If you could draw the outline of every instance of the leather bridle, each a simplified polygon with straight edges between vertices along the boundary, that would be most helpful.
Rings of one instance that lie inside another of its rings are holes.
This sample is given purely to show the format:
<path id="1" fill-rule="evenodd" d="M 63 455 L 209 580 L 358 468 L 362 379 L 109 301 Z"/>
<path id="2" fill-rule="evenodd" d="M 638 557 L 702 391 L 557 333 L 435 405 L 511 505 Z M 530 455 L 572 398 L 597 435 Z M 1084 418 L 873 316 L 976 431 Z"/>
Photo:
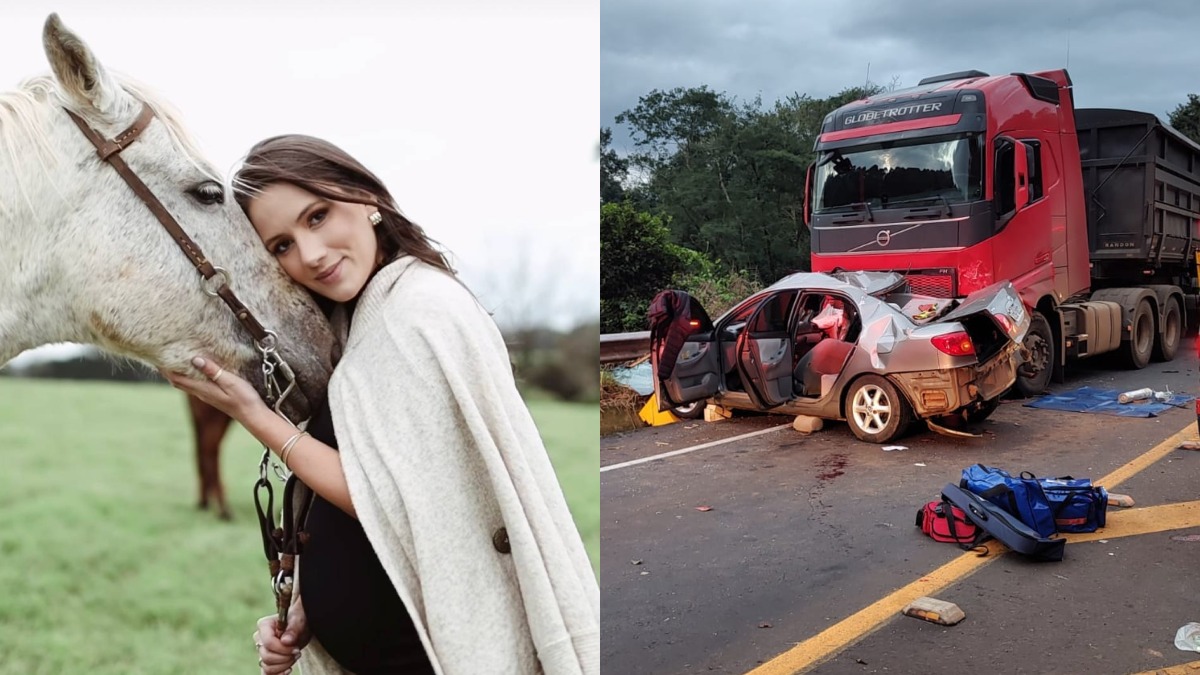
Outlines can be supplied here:
<path id="1" fill-rule="evenodd" d="M 277 352 L 277 337 L 275 333 L 264 328 L 254 315 L 237 297 L 230 286 L 230 277 L 228 271 L 212 264 L 161 202 L 120 156 L 121 152 L 136 140 L 149 126 L 155 116 L 153 109 L 142 101 L 142 110 L 131 126 L 111 140 L 106 140 L 75 113 L 68 109 L 63 109 L 96 149 L 101 160 L 111 165 L 136 195 L 150 210 L 203 277 L 203 291 L 208 295 L 222 299 L 249 333 L 262 355 L 264 382 L 267 400 L 278 414 L 284 400 L 295 388 L 295 377 L 291 368 Z M 276 378 L 277 370 L 286 382 L 286 387 L 281 389 Z"/>
<path id="2" fill-rule="evenodd" d="M 210 296 L 222 298 L 252 337 L 262 356 L 262 369 L 267 403 L 286 420 L 279 407 L 296 386 L 293 370 L 277 352 L 277 335 L 264 328 L 249 309 L 237 298 L 230 286 L 230 273 L 208 261 L 198 246 L 161 202 L 119 155 L 149 127 L 155 116 L 153 109 L 143 101 L 141 112 L 132 125 L 111 140 L 105 139 L 75 113 L 63 108 L 96 149 L 101 160 L 111 165 L 172 237 L 203 278 L 203 291 Z M 295 556 L 299 554 L 305 537 L 299 527 L 305 520 L 312 495 L 308 489 L 298 517 L 292 510 L 292 496 L 296 481 L 294 476 L 283 476 L 276 465 L 276 471 L 287 480 L 279 528 L 274 527 L 273 490 L 268 474 L 269 448 L 264 447 L 254 494 L 263 536 L 264 549 L 269 565 L 281 629 L 285 626 L 292 596 Z M 287 385 L 281 389 L 277 374 L 282 375 Z M 260 493 L 265 491 L 267 504 L 264 510 Z"/>

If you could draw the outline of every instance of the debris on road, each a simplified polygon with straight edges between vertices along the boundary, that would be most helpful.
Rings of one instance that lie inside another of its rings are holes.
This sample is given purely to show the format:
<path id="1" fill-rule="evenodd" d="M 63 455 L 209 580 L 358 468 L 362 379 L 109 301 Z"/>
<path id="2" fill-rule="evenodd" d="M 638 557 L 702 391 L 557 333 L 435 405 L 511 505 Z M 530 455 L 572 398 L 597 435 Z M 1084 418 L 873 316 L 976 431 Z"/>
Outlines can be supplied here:
<path id="1" fill-rule="evenodd" d="M 916 463 L 914 463 L 914 466 L 922 467 L 926 467 L 927 466 L 926 463 L 920 462 Z"/>
<path id="2" fill-rule="evenodd" d="M 947 436 L 965 438 L 982 438 L 982 433 L 972 433 L 964 431 L 951 429 L 937 424 L 932 419 L 927 419 L 926 422 L 929 428 L 937 433 Z"/>
<path id="3" fill-rule="evenodd" d="M 763 622 L 758 625 L 759 628 L 771 628 L 772 624 L 764 622 Z"/>
<path id="4" fill-rule="evenodd" d="M 632 560 L 630 561 L 632 565 L 641 565 L 643 561 L 641 560 Z"/>
<path id="5" fill-rule="evenodd" d="M 698 511 L 706 512 L 712 510 L 712 506 L 703 505 L 694 508 Z"/>
<path id="6" fill-rule="evenodd" d="M 1189 450 L 1200 450 L 1200 441 L 1189 440 L 1181 443 L 1176 449 Z"/>
<path id="7" fill-rule="evenodd" d="M 1134 506 L 1135 502 L 1129 495 L 1110 493 L 1108 495 L 1108 505 L 1111 506 L 1126 507 L 1126 508 Z"/>
<path id="8" fill-rule="evenodd" d="M 797 415 L 792 425 L 796 431 L 807 434 L 823 429 L 823 419 L 806 415 Z"/>
<path id="9" fill-rule="evenodd" d="M 1179 628 L 1175 638 L 1175 645 L 1178 649 L 1186 651 L 1200 651 L 1200 623 L 1192 622 Z"/>
<path id="10" fill-rule="evenodd" d="M 1172 541 L 1189 542 L 1195 542 L 1200 541 L 1200 535 L 1194 534 L 1189 535 L 1176 535 L 1171 537 Z"/>
<path id="11" fill-rule="evenodd" d="M 1117 398 L 1119 403 L 1126 404 L 1133 402 L 1152 398 L 1155 394 L 1154 390 L 1150 388 L 1142 388 L 1142 389 L 1127 391 L 1119 394 Z"/>
<path id="12" fill-rule="evenodd" d="M 965 614 L 956 604 L 929 597 L 923 596 L 906 605 L 902 610 L 902 614 L 935 623 L 948 626 L 957 624 L 965 618 Z"/>
<path id="13" fill-rule="evenodd" d="M 704 422 L 713 422 L 718 421 L 732 417 L 732 410 L 722 407 L 709 404 L 705 407 L 704 414 Z"/>
<path id="14" fill-rule="evenodd" d="M 881 447 L 884 452 L 899 451 L 905 450 L 909 449 L 905 446 L 899 445 L 889 445 Z"/>

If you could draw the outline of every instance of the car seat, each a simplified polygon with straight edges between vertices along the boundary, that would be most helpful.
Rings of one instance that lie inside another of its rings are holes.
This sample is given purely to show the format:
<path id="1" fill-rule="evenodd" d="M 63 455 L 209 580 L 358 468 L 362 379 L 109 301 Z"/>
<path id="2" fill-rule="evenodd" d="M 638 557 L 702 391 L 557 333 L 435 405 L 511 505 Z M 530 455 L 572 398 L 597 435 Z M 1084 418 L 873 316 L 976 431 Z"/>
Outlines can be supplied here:
<path id="1" fill-rule="evenodd" d="M 822 375 L 839 375 L 856 346 L 852 343 L 830 339 L 820 341 L 802 357 L 793 372 L 793 383 L 796 394 L 800 396 L 818 397 L 822 395 Z"/>

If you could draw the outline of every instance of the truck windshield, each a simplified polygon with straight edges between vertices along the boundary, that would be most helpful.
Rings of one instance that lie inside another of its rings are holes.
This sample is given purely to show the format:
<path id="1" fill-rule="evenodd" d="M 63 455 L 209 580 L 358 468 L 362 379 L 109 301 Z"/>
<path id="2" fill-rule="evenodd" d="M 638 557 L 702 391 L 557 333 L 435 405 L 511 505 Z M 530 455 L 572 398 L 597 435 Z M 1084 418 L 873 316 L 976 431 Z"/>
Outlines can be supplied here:
<path id="1" fill-rule="evenodd" d="M 852 209 L 861 204 L 876 208 L 903 207 L 907 202 L 916 205 L 928 201 L 950 204 L 983 199 L 984 150 L 981 135 L 928 139 L 906 144 L 897 143 L 873 144 L 828 151 L 819 160 L 813 185 L 813 206 L 816 213 Z"/>

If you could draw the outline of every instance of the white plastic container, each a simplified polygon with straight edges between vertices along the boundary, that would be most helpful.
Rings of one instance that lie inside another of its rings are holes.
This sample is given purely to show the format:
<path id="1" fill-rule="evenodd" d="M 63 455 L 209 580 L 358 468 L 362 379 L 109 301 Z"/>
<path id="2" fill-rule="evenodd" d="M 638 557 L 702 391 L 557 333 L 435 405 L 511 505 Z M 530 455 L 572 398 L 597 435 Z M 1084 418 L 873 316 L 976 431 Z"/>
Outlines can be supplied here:
<path id="1" fill-rule="evenodd" d="M 1119 394 L 1118 398 L 1118 402 L 1122 404 L 1127 404 L 1136 401 L 1148 399 L 1154 396 L 1154 390 L 1150 388 L 1145 388 L 1137 390 L 1129 391 Z"/>

